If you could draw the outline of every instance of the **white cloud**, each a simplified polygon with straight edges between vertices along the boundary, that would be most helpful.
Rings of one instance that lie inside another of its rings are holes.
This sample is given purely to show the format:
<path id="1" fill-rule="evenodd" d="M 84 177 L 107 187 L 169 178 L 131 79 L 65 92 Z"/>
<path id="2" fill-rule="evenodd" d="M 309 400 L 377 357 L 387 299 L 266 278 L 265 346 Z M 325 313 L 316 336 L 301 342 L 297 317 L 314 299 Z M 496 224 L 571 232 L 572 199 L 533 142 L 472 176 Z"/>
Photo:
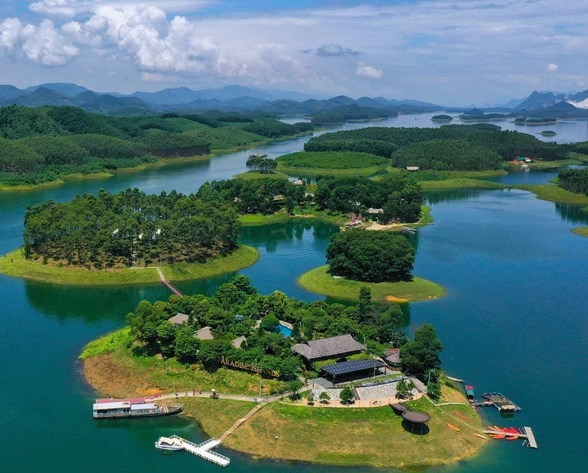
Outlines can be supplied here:
<path id="1" fill-rule="evenodd" d="M 157 6 L 162 5 L 162 0 L 55 0 L 40 0 L 29 5 L 29 9 L 35 13 L 48 16 L 62 18 L 73 18 L 78 15 L 93 13 L 100 7 L 127 8 L 132 8 L 138 5 Z M 166 0 L 165 5 L 168 11 L 187 13 L 201 10 L 215 2 L 212 0 Z"/>
<path id="2" fill-rule="evenodd" d="M 559 66 L 553 63 L 551 63 L 546 66 L 546 70 L 549 72 L 555 72 L 558 70 Z"/>
<path id="3" fill-rule="evenodd" d="M 38 25 L 26 24 L 15 18 L 9 18 L 0 23 L 0 51 L 7 53 L 16 59 L 22 57 L 45 66 L 62 66 L 78 55 L 78 48 L 72 43 L 70 38 L 65 37 L 59 29 L 49 20 L 43 20 Z"/>
<path id="4" fill-rule="evenodd" d="M 363 77 L 373 79 L 379 79 L 383 77 L 383 71 L 372 66 L 365 65 L 362 61 L 357 64 L 356 76 Z"/>

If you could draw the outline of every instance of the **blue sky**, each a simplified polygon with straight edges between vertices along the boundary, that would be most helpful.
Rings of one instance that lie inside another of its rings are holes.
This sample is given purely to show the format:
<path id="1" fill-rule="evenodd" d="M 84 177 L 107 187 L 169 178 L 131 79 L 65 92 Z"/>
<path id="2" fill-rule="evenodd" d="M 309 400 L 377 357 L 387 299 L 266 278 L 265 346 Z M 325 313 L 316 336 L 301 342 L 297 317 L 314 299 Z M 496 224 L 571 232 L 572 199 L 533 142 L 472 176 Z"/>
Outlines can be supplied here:
<path id="1" fill-rule="evenodd" d="M 584 0 L 424 0 L 420 1 L 268 0 L 65 0 L 2 0 L 0 7 L 0 82 L 24 87 L 42 82 L 71 81 L 99 91 L 130 92 L 180 86 L 202 88 L 236 84 L 294 90 L 319 95 L 379 96 L 417 99 L 456 105 L 498 103 L 527 95 L 534 90 L 578 91 L 588 89 L 588 9 Z"/>

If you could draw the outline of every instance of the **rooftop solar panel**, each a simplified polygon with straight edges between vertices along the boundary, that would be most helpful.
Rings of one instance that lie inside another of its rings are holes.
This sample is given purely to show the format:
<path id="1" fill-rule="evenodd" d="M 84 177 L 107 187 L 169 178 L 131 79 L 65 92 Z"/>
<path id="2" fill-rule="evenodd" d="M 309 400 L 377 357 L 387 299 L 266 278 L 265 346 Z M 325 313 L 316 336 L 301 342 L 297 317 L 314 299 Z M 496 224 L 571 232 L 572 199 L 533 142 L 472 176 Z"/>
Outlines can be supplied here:
<path id="1" fill-rule="evenodd" d="M 384 366 L 383 362 L 376 360 L 351 360 L 353 361 L 348 361 L 325 366 L 322 370 L 330 375 L 334 376 L 372 369 Z"/>

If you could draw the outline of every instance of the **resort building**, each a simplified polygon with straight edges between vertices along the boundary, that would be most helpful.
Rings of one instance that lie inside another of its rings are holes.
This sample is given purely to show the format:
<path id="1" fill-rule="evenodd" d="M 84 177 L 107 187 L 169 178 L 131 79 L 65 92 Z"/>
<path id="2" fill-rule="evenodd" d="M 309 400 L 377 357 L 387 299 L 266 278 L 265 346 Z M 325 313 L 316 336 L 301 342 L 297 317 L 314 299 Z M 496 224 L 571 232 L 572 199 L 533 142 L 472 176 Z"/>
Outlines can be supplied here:
<path id="1" fill-rule="evenodd" d="M 292 350 L 304 358 L 307 363 L 311 363 L 315 361 L 332 358 L 341 358 L 362 352 L 367 349 L 364 345 L 356 341 L 350 334 L 337 336 L 318 340 L 307 341 L 309 342 L 293 345 Z"/>
<path id="2" fill-rule="evenodd" d="M 399 348 L 390 348 L 386 353 L 385 358 L 384 358 L 387 364 L 392 367 L 396 368 L 400 368 L 402 365 L 401 357 Z"/>
<path id="3" fill-rule="evenodd" d="M 207 326 L 202 328 L 195 332 L 194 337 L 197 338 L 201 340 L 210 340 L 214 339 L 214 337 L 211 331 L 211 327 Z"/>
<path id="4" fill-rule="evenodd" d="M 177 314 L 169 319 L 168 319 L 172 324 L 179 325 L 186 323 L 188 323 L 189 318 L 188 314 L 178 313 Z"/>

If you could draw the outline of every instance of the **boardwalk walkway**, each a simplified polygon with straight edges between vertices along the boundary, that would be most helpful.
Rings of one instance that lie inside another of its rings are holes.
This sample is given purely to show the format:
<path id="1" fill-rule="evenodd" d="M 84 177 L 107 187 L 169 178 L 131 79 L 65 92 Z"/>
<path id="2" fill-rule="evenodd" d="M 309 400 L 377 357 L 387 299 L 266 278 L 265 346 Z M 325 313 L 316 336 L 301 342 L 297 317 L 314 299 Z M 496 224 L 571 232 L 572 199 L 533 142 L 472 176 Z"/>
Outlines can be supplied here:
<path id="1" fill-rule="evenodd" d="M 263 404 L 258 404 L 245 416 L 234 423 L 219 439 L 219 443 L 221 443 L 238 428 L 249 419 L 259 411 L 263 406 Z"/>
<path id="2" fill-rule="evenodd" d="M 162 271 L 160 267 L 156 267 L 156 269 L 160 278 L 161 282 L 171 291 L 180 297 L 183 297 L 183 294 L 168 281 L 166 280 Z"/>

